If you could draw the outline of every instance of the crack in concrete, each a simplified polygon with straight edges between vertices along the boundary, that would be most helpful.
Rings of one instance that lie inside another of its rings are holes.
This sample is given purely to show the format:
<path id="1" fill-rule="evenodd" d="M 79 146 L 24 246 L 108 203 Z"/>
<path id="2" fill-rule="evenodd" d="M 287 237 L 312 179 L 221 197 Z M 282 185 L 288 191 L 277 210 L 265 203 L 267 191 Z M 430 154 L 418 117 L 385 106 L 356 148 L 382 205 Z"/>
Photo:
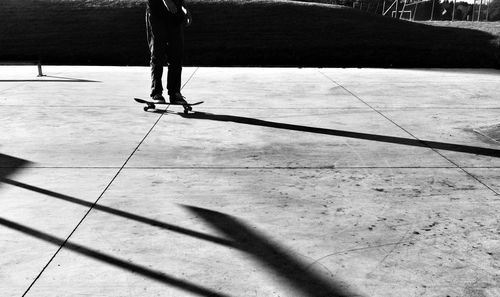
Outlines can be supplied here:
<path id="1" fill-rule="evenodd" d="M 306 269 L 310 269 L 311 267 L 329 257 L 341 254 L 343 254 L 358 251 L 374 249 L 383 247 L 388 246 L 398 245 L 404 243 L 410 243 L 410 241 L 406 242 L 405 242 L 401 240 L 393 243 L 389 243 L 377 245 L 362 247 L 354 248 L 337 252 L 331 253 L 316 259 L 306 267 Z"/>

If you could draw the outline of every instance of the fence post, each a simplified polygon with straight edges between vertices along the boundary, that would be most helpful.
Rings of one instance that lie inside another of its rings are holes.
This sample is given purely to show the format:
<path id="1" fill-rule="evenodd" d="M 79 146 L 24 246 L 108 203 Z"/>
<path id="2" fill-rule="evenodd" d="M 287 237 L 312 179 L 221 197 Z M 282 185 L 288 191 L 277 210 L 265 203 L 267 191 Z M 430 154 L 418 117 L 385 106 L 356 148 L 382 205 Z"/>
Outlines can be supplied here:
<path id="1" fill-rule="evenodd" d="M 433 21 L 434 8 L 435 4 L 435 0 L 430 0 L 432 1 L 432 5 L 431 14 L 430 21 Z"/>
<path id="2" fill-rule="evenodd" d="M 456 20 L 455 19 L 456 2 L 456 0 L 454 0 L 453 6 L 452 17 L 452 21 Z"/>
<path id="3" fill-rule="evenodd" d="M 476 0 L 474 0 L 472 7 L 472 12 L 471 21 L 474 22 L 474 18 L 475 8 Z"/>
<path id="4" fill-rule="evenodd" d="M 491 0 L 488 0 L 487 5 L 486 20 L 487 21 L 489 21 L 489 9 Z"/>
<path id="5" fill-rule="evenodd" d="M 480 0 L 480 3 L 478 11 L 478 22 L 480 21 L 482 6 L 482 4 L 483 0 Z"/>

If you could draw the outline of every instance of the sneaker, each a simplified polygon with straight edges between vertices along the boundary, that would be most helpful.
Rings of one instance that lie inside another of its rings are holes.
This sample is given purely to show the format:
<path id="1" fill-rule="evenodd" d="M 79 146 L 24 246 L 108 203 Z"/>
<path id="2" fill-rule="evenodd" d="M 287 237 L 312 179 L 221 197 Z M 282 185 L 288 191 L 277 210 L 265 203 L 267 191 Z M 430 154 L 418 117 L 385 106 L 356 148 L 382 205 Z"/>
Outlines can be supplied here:
<path id="1" fill-rule="evenodd" d="M 175 93 L 171 95 L 170 94 L 169 99 L 170 103 L 175 104 L 188 104 L 186 100 L 185 101 L 185 97 L 180 94 L 182 93 Z"/>
<path id="2" fill-rule="evenodd" d="M 163 94 L 157 94 L 151 97 L 153 101 L 160 102 L 165 102 L 165 98 L 161 95 Z"/>

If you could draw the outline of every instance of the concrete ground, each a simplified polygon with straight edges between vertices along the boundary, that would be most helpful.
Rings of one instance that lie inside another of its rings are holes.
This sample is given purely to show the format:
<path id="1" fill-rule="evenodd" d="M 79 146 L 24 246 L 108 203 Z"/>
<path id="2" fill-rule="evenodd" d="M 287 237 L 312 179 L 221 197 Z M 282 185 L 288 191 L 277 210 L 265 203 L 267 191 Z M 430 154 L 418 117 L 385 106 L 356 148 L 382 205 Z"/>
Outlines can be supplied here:
<path id="1" fill-rule="evenodd" d="M 176 105 L 163 112 L 144 112 L 132 97 L 148 98 L 149 69 L 141 67 L 44 67 L 45 77 L 37 78 L 35 66 L 1 66 L 0 73 L 0 288 L 1 296 L 395 296 L 500 296 L 500 143 L 495 140 L 495 128 L 500 122 L 500 70 L 295 69 L 225 68 L 185 68 L 183 94 L 191 101 L 206 101 L 187 116 Z"/>

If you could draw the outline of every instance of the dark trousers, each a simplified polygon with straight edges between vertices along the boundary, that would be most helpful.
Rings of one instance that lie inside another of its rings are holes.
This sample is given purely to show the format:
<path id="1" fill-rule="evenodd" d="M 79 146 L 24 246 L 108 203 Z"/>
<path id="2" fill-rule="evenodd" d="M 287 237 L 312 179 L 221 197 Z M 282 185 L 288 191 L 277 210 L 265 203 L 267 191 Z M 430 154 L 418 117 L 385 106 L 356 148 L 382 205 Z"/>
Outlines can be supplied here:
<path id="1" fill-rule="evenodd" d="M 163 66 L 168 62 L 167 86 L 169 96 L 180 91 L 181 87 L 182 64 L 184 47 L 184 26 L 182 22 L 178 24 L 171 21 L 167 18 L 156 16 L 146 11 L 147 37 L 151 55 L 150 61 L 152 85 L 151 86 L 151 96 L 158 94 L 162 94 L 163 90 L 162 84 Z"/>

